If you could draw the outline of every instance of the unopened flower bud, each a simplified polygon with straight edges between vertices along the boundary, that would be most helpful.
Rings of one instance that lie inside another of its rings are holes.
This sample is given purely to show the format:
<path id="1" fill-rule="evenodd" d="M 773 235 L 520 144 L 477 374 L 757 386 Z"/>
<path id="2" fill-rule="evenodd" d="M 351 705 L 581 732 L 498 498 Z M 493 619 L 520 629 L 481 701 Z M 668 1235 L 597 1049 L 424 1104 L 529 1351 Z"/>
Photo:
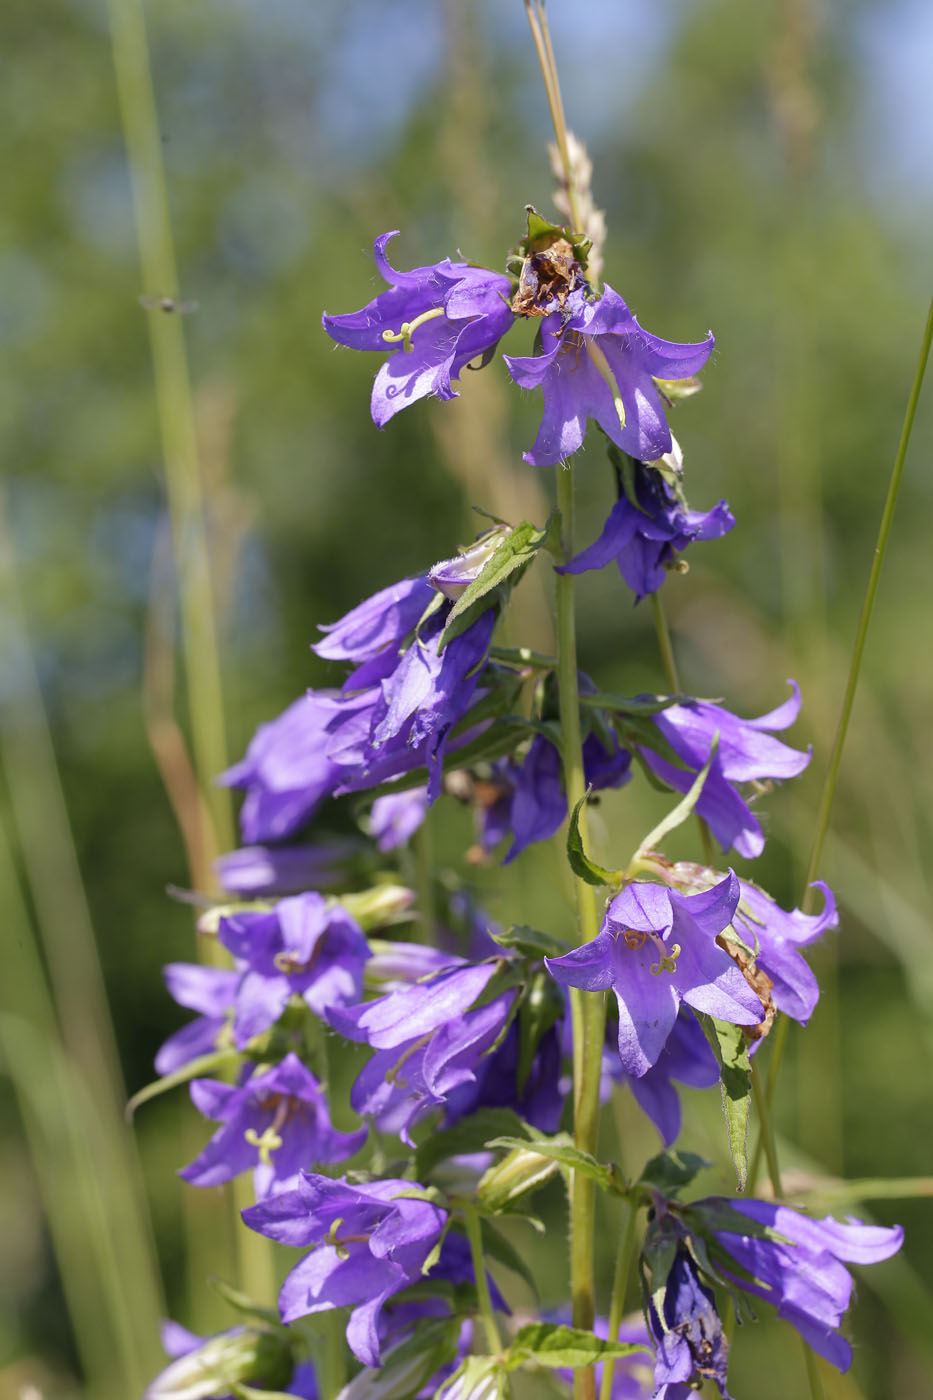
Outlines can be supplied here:
<path id="1" fill-rule="evenodd" d="M 515 1148 L 499 1163 L 489 1169 L 480 1180 L 477 1190 L 477 1196 L 484 1208 L 494 1212 L 503 1211 L 527 1192 L 541 1185 L 559 1170 L 559 1164 L 555 1159 L 543 1156 L 533 1150 L 533 1144 L 526 1148 Z"/>
<path id="2" fill-rule="evenodd" d="M 385 927 L 400 921 L 415 901 L 414 891 L 397 884 L 383 884 L 364 891 L 348 893 L 340 896 L 339 903 L 364 931 Z"/>
<path id="3" fill-rule="evenodd" d="M 502 542 L 511 532 L 511 526 L 499 526 L 487 532 L 471 546 L 450 559 L 440 561 L 429 572 L 428 581 L 436 590 L 452 601 L 457 600 L 477 577 Z"/>
<path id="4" fill-rule="evenodd" d="M 252 1384 L 265 1389 L 281 1391 L 291 1380 L 294 1364 L 290 1345 L 285 1334 L 253 1328 L 237 1328 L 208 1339 L 204 1344 L 179 1357 L 160 1373 L 146 1390 L 143 1400 L 205 1400 L 227 1393 L 233 1385 L 243 1383 Z"/>

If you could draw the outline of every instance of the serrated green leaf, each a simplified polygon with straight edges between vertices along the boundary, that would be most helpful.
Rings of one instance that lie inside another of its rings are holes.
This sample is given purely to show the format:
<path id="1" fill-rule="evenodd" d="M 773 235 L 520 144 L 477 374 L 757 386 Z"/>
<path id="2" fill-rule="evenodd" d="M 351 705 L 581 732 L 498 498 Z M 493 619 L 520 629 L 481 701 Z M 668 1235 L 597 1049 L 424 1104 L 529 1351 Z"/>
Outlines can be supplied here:
<path id="1" fill-rule="evenodd" d="M 509 929 L 502 931 L 488 930 L 490 937 L 499 945 L 529 957 L 547 956 L 558 956 L 567 952 L 567 945 L 552 935 L 525 925 L 512 925 Z"/>
<path id="2" fill-rule="evenodd" d="M 751 1093 L 749 1047 L 740 1027 L 701 1014 L 698 1018 L 720 1067 L 720 1080 L 723 1109 L 727 1127 L 730 1152 L 736 1171 L 739 1191 L 744 1191 L 747 1182 L 748 1156 L 747 1141 Z"/>
<path id="3" fill-rule="evenodd" d="M 653 1187 L 667 1195 L 673 1194 L 680 1188 L 690 1183 L 699 1172 L 710 1164 L 707 1160 L 694 1153 L 675 1150 L 669 1150 L 654 1157 L 645 1165 L 638 1182 Z"/>
<path id="4" fill-rule="evenodd" d="M 552 522 L 550 519 L 542 530 L 526 520 L 522 522 L 503 538 L 476 578 L 472 581 L 453 605 L 438 645 L 439 652 L 473 620 L 476 608 L 494 590 L 500 587 L 518 570 L 528 566 L 549 536 Z"/>
<path id="5" fill-rule="evenodd" d="M 484 1150 L 489 1139 L 498 1135 L 521 1132 L 523 1128 L 521 1117 L 508 1108 L 483 1108 L 452 1126 L 433 1133 L 417 1149 L 415 1157 L 415 1172 L 418 1180 L 424 1180 L 440 1162 L 450 1157 L 475 1153 Z"/>
<path id="6" fill-rule="evenodd" d="M 589 795 L 590 788 L 575 805 L 570 818 L 567 840 L 567 857 L 573 871 L 577 877 L 594 886 L 619 886 L 623 873 L 618 870 L 610 871 L 590 859 L 585 852 L 579 827 L 579 814 Z"/>
<path id="7" fill-rule="evenodd" d="M 719 734 L 718 729 L 713 735 L 707 760 L 695 779 L 687 793 L 665 818 L 645 837 L 636 853 L 636 859 L 647 851 L 657 849 L 665 837 L 688 819 L 694 810 L 703 790 L 718 748 Z"/>
<path id="8" fill-rule="evenodd" d="M 624 1196 L 628 1194 L 626 1183 L 615 1163 L 603 1164 L 591 1155 L 577 1148 L 566 1133 L 547 1138 L 539 1135 L 530 1140 L 511 1137 L 499 1137 L 487 1143 L 490 1148 L 524 1149 L 538 1155 L 550 1158 L 593 1179 L 605 1190 Z"/>
<path id="9" fill-rule="evenodd" d="M 523 1326 L 515 1336 L 507 1354 L 506 1363 L 507 1370 L 513 1370 L 529 1361 L 551 1368 L 574 1369 L 591 1365 L 599 1361 L 626 1356 L 634 1352 L 644 1352 L 646 1347 L 633 1344 L 607 1341 L 588 1331 L 554 1323 L 539 1322 Z"/>

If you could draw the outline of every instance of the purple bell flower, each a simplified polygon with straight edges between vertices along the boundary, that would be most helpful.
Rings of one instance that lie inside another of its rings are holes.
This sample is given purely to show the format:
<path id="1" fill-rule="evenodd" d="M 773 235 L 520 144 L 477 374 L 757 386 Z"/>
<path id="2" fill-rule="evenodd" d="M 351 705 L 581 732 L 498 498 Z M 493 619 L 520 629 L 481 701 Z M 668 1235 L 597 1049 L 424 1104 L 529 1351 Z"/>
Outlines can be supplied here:
<path id="1" fill-rule="evenodd" d="M 851 1364 L 852 1348 L 837 1330 L 852 1298 L 853 1280 L 844 1263 L 868 1264 L 885 1260 L 898 1251 L 903 1243 L 903 1228 L 868 1226 L 852 1219 L 843 1225 L 830 1217 L 815 1221 L 786 1206 L 759 1200 L 709 1198 L 691 1203 L 689 1210 L 702 1220 L 705 1209 L 710 1212 L 710 1229 L 721 1247 L 744 1272 L 733 1276 L 741 1288 L 776 1305 L 779 1315 L 798 1331 L 810 1347 L 843 1372 Z M 715 1213 L 723 1206 L 775 1231 L 788 1242 L 720 1228 Z M 724 1274 L 728 1264 L 720 1264 Z"/>
<path id="2" fill-rule="evenodd" d="M 159 1075 L 167 1075 L 196 1059 L 219 1048 L 220 1039 L 228 1030 L 237 989 L 241 975 L 240 971 L 183 963 L 172 963 L 163 968 L 163 976 L 169 993 L 178 1004 L 202 1014 L 175 1032 L 163 1043 L 155 1058 L 155 1067 Z"/>
<path id="3" fill-rule="evenodd" d="M 300 1171 L 322 1164 L 343 1161 L 357 1151 L 366 1140 L 366 1128 L 347 1134 L 332 1128 L 325 1095 L 315 1077 L 292 1052 L 279 1064 L 236 1085 L 209 1079 L 194 1079 L 190 1086 L 191 1099 L 201 1114 L 223 1124 L 198 1157 L 178 1174 L 193 1185 L 207 1187 L 221 1184 L 252 1168 L 257 1200 L 297 1184 Z"/>
<path id="4" fill-rule="evenodd" d="M 558 982 L 590 991 L 614 990 L 619 1009 L 619 1050 L 624 1072 L 638 1079 L 656 1064 L 675 1024 L 682 1000 L 698 1011 L 740 1025 L 755 1025 L 763 1019 L 764 1008 L 733 961 L 716 943 L 716 938 L 731 922 L 739 897 L 738 879 L 732 873 L 708 892 L 685 897 L 660 885 L 643 882 L 628 884 L 610 903 L 597 938 L 559 958 L 545 958 L 545 964 Z"/>
<path id="5" fill-rule="evenodd" d="M 542 353 L 531 357 L 504 357 L 513 378 L 522 388 L 543 388 L 544 413 L 535 444 L 523 458 L 533 465 L 546 466 L 567 459 L 582 446 L 588 419 L 593 418 L 617 446 L 638 461 L 651 462 L 671 450 L 672 440 L 654 378 L 679 379 L 694 375 L 705 363 L 715 343 L 712 334 L 698 344 L 680 344 L 662 340 L 643 330 L 619 295 L 607 284 L 600 299 L 587 302 L 579 291 L 571 294 L 564 312 L 551 314 L 542 323 Z"/>
<path id="6" fill-rule="evenodd" d="M 649 1305 L 649 1320 L 657 1348 L 655 1371 L 656 1397 L 673 1400 L 681 1388 L 696 1380 L 715 1380 L 722 1396 L 729 1400 L 726 1384 L 728 1345 L 716 1308 L 713 1292 L 702 1283 L 690 1254 L 682 1246 L 677 1253 L 668 1275 L 660 1315 L 652 1301 Z"/>
<path id="7" fill-rule="evenodd" d="M 359 350 L 395 351 L 379 370 L 373 388 L 371 406 L 373 420 L 381 429 L 397 411 L 430 394 L 445 400 L 457 395 L 451 384 L 471 360 L 491 352 L 515 319 L 508 305 L 512 287 L 508 277 L 464 263 L 453 263 L 447 258 L 437 264 L 400 272 L 391 267 L 384 251 L 397 230 L 376 238 L 373 253 L 380 273 L 389 286 L 358 312 L 337 316 L 323 315 L 323 326 L 332 339 Z"/>
<path id="8" fill-rule="evenodd" d="M 283 1013 L 291 997 L 300 996 L 316 1014 L 323 1017 L 329 1008 L 355 1002 L 362 993 L 364 966 L 369 956 L 368 944 L 357 922 L 340 905 L 330 904 L 319 894 L 312 892 L 280 900 L 271 911 L 244 911 L 220 919 L 218 939 L 244 966 L 235 995 L 234 1042 L 242 1050 L 252 1037 L 272 1027 Z"/>
<path id="9" fill-rule="evenodd" d="M 363 1186 L 351 1186 L 345 1182 L 303 1172 L 297 1187 L 269 1197 L 242 1212 L 249 1227 L 279 1242 L 312 1251 L 288 1275 L 279 1295 L 279 1307 L 284 1322 L 341 1306 L 352 1308 L 346 1335 L 351 1350 L 367 1367 L 381 1364 L 379 1327 L 382 1308 L 392 1296 L 420 1280 L 424 1265 L 440 1239 L 446 1223 L 446 1212 L 435 1204 L 406 1195 L 418 1187 L 408 1180 L 386 1179 Z"/>
<path id="10" fill-rule="evenodd" d="M 623 494 L 612 509 L 599 538 L 556 571 L 575 574 L 603 568 L 614 561 L 638 600 L 660 588 L 665 579 L 668 565 L 693 542 L 720 538 L 733 528 L 735 520 L 727 504 L 722 500 L 708 512 L 692 511 L 682 505 L 661 474 L 649 465 L 638 462 L 634 464 L 637 507 Z"/>
<path id="11" fill-rule="evenodd" d="M 147 1387 L 142 1400 L 224 1400 L 234 1400 L 228 1385 L 246 1383 L 258 1394 L 266 1390 L 301 1397 L 305 1400 L 318 1400 L 318 1389 L 312 1362 L 294 1362 L 289 1345 L 270 1330 L 236 1327 L 208 1338 L 202 1338 L 172 1320 L 165 1319 L 161 1327 L 161 1343 L 171 1362 Z"/>
<path id="12" fill-rule="evenodd" d="M 322 659 L 353 663 L 356 668 L 344 683 L 343 692 L 362 690 L 376 684 L 391 674 L 398 662 L 399 648 L 416 626 L 434 596 L 434 591 L 423 574 L 389 586 L 368 598 L 335 623 L 319 628 L 327 635 L 311 649 Z"/>
<path id="13" fill-rule="evenodd" d="M 757 857 L 765 847 L 761 826 L 733 784 L 745 782 L 760 783 L 798 776 L 810 762 L 810 752 L 795 751 L 772 736 L 772 731 L 782 730 L 792 725 L 800 710 L 799 687 L 791 680 L 793 696 L 776 709 L 756 719 L 743 721 L 720 705 L 695 699 L 672 705 L 653 717 L 653 722 L 688 768 L 678 768 L 647 747 L 640 751 L 653 772 L 677 791 L 687 792 L 708 758 L 713 737 L 718 730 L 719 745 L 695 810 L 707 822 L 724 851 L 732 847 L 745 858 Z"/>

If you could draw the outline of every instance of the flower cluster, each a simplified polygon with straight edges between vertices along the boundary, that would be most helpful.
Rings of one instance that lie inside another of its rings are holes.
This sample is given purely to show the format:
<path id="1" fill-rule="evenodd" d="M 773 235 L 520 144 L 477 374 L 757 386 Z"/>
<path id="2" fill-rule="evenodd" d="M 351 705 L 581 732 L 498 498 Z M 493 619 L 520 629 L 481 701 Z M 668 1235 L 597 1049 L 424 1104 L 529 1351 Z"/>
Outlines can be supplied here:
<path id="1" fill-rule="evenodd" d="M 724 500 L 703 513 L 685 500 L 683 455 L 665 415 L 710 358 L 713 336 L 684 345 L 645 332 L 618 292 L 588 281 L 586 236 L 548 223 L 529 208 L 528 233 L 504 274 L 450 259 L 402 273 L 387 262 L 388 233 L 375 240 L 375 261 L 388 286 L 357 313 L 323 317 L 327 334 L 345 346 L 387 354 L 373 384 L 372 416 L 379 427 L 418 398 L 450 399 L 465 367 L 491 358 L 513 323 L 531 320 L 538 331 L 532 354 L 504 356 L 516 385 L 543 391 L 543 420 L 525 461 L 538 466 L 563 462 L 590 440 L 606 444 L 616 495 L 598 539 L 576 554 L 557 521 L 497 523 L 470 546 L 376 592 L 327 627 L 312 647 L 328 686 L 310 690 L 255 733 L 244 758 L 220 779 L 240 791 L 243 846 L 216 863 L 225 900 L 204 910 L 198 928 L 224 951 L 224 966 L 173 963 L 164 972 L 171 996 L 196 1017 L 169 1036 L 155 1060 L 164 1088 L 187 1080 L 194 1107 L 216 1127 L 182 1177 L 205 1188 L 251 1172 L 256 1202 L 242 1212 L 249 1229 L 304 1253 L 283 1281 L 276 1313 L 247 1299 L 244 1325 L 203 1341 L 170 1324 L 165 1339 L 172 1360 L 147 1397 L 318 1393 L 302 1319 L 342 1309 L 354 1367 L 341 1400 L 499 1399 L 511 1368 L 548 1366 L 566 1382 L 579 1367 L 612 1366 L 614 1400 L 684 1400 L 706 1381 L 726 1397 L 729 1343 L 720 1315 L 722 1295 L 771 1304 L 822 1357 L 844 1370 L 852 1354 L 839 1329 L 853 1290 L 846 1264 L 885 1260 L 901 1245 L 901 1230 L 809 1217 L 776 1201 L 678 1198 L 704 1163 L 689 1153 L 665 1151 L 630 1182 L 596 1156 L 599 1104 L 629 1093 L 670 1150 L 681 1132 L 680 1085 L 700 1093 L 720 1083 L 729 1112 L 729 1147 L 743 1184 L 753 1061 L 779 1015 L 807 1024 L 820 991 L 801 951 L 838 924 L 834 894 L 819 881 L 823 910 L 785 909 L 742 873 L 713 867 L 714 841 L 734 859 L 759 857 L 766 841 L 759 799 L 806 769 L 810 754 L 777 738 L 798 719 L 800 691 L 760 718 L 742 719 L 721 703 L 673 693 L 615 695 L 581 673 L 563 625 L 560 657 L 493 643 L 497 623 L 527 568 L 551 556 L 563 599 L 574 575 L 615 563 L 635 601 L 658 592 L 691 544 L 723 538 L 736 523 Z M 640 1253 L 645 1315 L 612 1335 L 585 1310 L 520 1325 L 487 1270 L 488 1256 L 527 1274 L 523 1258 L 497 1230 L 494 1216 L 525 1211 L 528 1196 L 560 1172 L 568 1176 L 575 1230 L 586 1177 L 650 1214 Z M 575 927 L 559 907 L 547 928 L 500 927 L 481 912 L 461 873 L 435 870 L 420 831 L 434 803 L 452 798 L 472 805 L 478 836 L 466 865 L 501 854 L 503 865 L 557 834 L 577 880 L 609 889 L 603 912 Z M 587 849 L 585 803 L 644 777 L 669 796 L 669 813 L 631 854 L 615 850 L 616 869 L 597 865 Z M 699 817 L 706 860 L 672 860 L 663 849 L 670 831 Z M 407 885 L 411 841 L 421 842 L 417 909 Z M 319 830 L 324 810 L 340 831 L 357 822 L 356 838 Z"/>

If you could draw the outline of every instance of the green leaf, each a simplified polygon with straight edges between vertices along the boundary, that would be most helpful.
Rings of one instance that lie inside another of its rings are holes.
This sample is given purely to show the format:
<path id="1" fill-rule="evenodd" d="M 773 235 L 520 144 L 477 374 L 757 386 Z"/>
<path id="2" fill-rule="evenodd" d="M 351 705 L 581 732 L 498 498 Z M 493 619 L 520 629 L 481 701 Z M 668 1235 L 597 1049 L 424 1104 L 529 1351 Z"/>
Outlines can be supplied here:
<path id="1" fill-rule="evenodd" d="M 523 1131 L 522 1120 L 512 1110 L 504 1108 L 483 1108 L 452 1126 L 432 1134 L 417 1149 L 415 1157 L 415 1173 L 418 1180 L 424 1180 L 440 1162 L 450 1157 L 473 1153 L 484 1150 L 489 1139 L 498 1135 Z"/>
<path id="2" fill-rule="evenodd" d="M 567 945 L 548 933 L 523 925 L 512 925 L 509 929 L 502 931 L 488 930 L 490 937 L 499 945 L 528 957 L 557 956 L 567 952 Z"/>
<path id="3" fill-rule="evenodd" d="M 711 743 L 709 755 L 705 764 L 698 774 L 687 793 L 675 807 L 643 840 L 636 855 L 635 860 L 646 852 L 657 848 L 667 835 L 688 819 L 693 812 L 701 795 L 711 768 L 719 744 L 719 730 L 714 733 Z"/>
<path id="4" fill-rule="evenodd" d="M 526 520 L 522 522 L 503 538 L 476 578 L 472 581 L 453 605 L 438 645 L 439 652 L 475 618 L 474 605 L 482 602 L 489 593 L 503 585 L 516 571 L 526 568 L 549 538 L 553 516 L 542 530 Z"/>
<path id="5" fill-rule="evenodd" d="M 653 1187 L 667 1195 L 673 1194 L 680 1188 L 689 1184 L 700 1171 L 711 1164 L 696 1153 L 673 1150 L 658 1154 L 646 1164 L 639 1178 L 639 1183 Z"/>
<path id="6" fill-rule="evenodd" d="M 731 1157 L 736 1170 L 739 1191 L 744 1191 L 747 1182 L 748 1154 L 747 1142 L 751 1092 L 749 1048 L 741 1028 L 705 1015 L 698 1017 L 719 1065 L 722 1101 L 727 1127 Z"/>
<path id="7" fill-rule="evenodd" d="M 646 1347 L 633 1344 L 606 1341 L 587 1331 L 555 1323 L 539 1322 L 524 1326 L 517 1333 L 509 1349 L 506 1364 L 508 1370 L 513 1370 L 530 1360 L 545 1367 L 575 1369 L 591 1365 L 598 1361 L 626 1356 L 634 1352 L 644 1352 Z"/>
<path id="8" fill-rule="evenodd" d="M 618 886 L 621 882 L 622 874 L 620 870 L 611 871 L 594 862 L 586 855 L 579 828 L 579 814 L 588 797 L 590 788 L 576 804 L 571 815 L 567 839 L 567 858 L 576 876 L 592 886 Z"/>
<path id="9" fill-rule="evenodd" d="M 197 1057 L 179 1069 L 149 1084 L 135 1094 L 128 1100 L 125 1111 L 127 1120 L 131 1119 L 137 1108 L 153 1098 L 193 1079 L 233 1064 L 242 1062 L 244 1056 L 238 1051 L 232 1048 L 225 1048 Z"/>
<path id="10" fill-rule="evenodd" d="M 615 1163 L 602 1164 L 590 1154 L 582 1151 L 574 1145 L 568 1134 L 559 1134 L 549 1138 L 538 1135 L 531 1139 L 523 1139 L 506 1136 L 497 1138 L 487 1143 L 488 1148 L 520 1148 L 557 1161 L 563 1165 L 595 1180 L 603 1189 L 625 1197 L 628 1193 L 626 1183 Z"/>

